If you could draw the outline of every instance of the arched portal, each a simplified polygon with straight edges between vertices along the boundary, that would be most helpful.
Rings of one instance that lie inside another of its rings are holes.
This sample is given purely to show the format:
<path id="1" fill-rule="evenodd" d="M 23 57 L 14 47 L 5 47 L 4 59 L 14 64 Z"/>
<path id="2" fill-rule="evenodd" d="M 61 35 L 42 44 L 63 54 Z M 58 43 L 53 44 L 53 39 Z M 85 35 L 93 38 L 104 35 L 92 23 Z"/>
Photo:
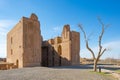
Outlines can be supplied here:
<path id="1" fill-rule="evenodd" d="M 16 66 L 18 69 L 19 65 L 19 62 L 17 58 L 16 62 Z"/>

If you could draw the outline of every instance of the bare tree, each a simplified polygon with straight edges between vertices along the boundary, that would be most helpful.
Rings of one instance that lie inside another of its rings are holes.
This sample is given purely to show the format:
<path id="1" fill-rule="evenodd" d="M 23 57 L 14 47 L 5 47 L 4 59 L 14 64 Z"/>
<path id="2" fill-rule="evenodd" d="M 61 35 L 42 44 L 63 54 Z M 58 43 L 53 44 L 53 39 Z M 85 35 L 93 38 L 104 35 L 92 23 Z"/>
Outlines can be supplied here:
<path id="1" fill-rule="evenodd" d="M 103 48 L 102 43 L 101 45 L 102 40 L 105 30 L 109 25 L 105 25 L 101 20 L 102 19 L 98 18 L 99 23 L 102 25 L 102 29 L 98 39 L 98 45 L 99 49 L 97 55 L 98 56 L 95 56 L 95 52 L 89 47 L 89 43 L 88 38 L 85 31 L 80 23 L 78 26 L 81 30 L 83 33 L 86 45 L 86 47 L 90 52 L 92 55 L 94 62 L 93 70 L 96 71 L 97 71 L 97 64 L 100 58 L 107 49 L 105 48 Z"/>

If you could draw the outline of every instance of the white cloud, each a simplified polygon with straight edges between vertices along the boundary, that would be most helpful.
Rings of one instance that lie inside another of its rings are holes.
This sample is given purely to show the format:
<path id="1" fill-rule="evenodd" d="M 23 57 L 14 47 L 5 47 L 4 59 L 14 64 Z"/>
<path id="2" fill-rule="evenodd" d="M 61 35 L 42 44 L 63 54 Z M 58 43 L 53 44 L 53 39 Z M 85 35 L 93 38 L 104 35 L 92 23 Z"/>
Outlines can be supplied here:
<path id="1" fill-rule="evenodd" d="M 4 43 L 1 44 L 0 42 L 1 46 L 0 44 L 0 57 L 6 57 L 6 52 L 7 48 L 6 50 L 6 44 Z"/>
<path id="2" fill-rule="evenodd" d="M 54 31 L 58 31 L 59 29 L 59 27 L 54 27 L 53 29 Z"/>
<path id="3" fill-rule="evenodd" d="M 12 20 L 0 20 L 0 36 L 5 36 L 10 29 L 16 24 L 16 21 Z"/>
<path id="4" fill-rule="evenodd" d="M 52 35 L 51 33 L 52 37 L 52 38 L 57 36 L 61 36 L 62 30 L 62 26 L 57 26 L 52 28 L 52 33 L 51 31 Z"/>
<path id="5" fill-rule="evenodd" d="M 16 23 L 16 21 L 12 20 L 0 20 L 0 27 L 5 28 L 6 28 Z"/>
<path id="6" fill-rule="evenodd" d="M 63 29 L 64 25 L 60 25 L 60 26 L 53 27 L 53 31 L 56 32 L 61 32 Z M 70 25 L 71 30 L 73 30 L 77 31 L 78 30 L 76 26 L 74 25 Z"/>
<path id="7" fill-rule="evenodd" d="M 12 20 L 0 20 L 0 57 L 6 57 L 6 35 L 11 28 L 15 26 L 14 25 L 16 24 L 16 21 Z"/>
<path id="8" fill-rule="evenodd" d="M 112 49 L 111 50 L 115 49 L 119 49 L 120 51 L 120 41 L 114 41 L 107 43 L 102 46 Z"/>
<path id="9" fill-rule="evenodd" d="M 62 26 L 55 26 L 57 27 L 53 27 L 53 31 L 56 32 L 61 32 Z"/>
<path id="10" fill-rule="evenodd" d="M 102 58 L 112 57 L 116 58 L 120 58 L 120 41 L 114 41 L 110 42 L 103 44 L 103 48 L 104 47 L 108 49 L 108 51 L 107 51 L 103 54 Z M 92 56 L 90 52 L 85 48 L 86 49 L 81 49 L 81 53 L 80 51 L 81 58 L 82 57 L 92 58 Z M 96 53 L 98 53 L 98 47 L 92 47 L 92 50 Z"/>

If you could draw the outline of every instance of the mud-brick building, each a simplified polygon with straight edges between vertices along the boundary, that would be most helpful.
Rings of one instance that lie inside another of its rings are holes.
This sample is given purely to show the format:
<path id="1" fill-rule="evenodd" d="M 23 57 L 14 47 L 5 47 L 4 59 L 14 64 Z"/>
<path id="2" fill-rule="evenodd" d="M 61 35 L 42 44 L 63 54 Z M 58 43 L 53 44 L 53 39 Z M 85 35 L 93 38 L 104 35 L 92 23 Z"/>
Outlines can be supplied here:
<path id="1" fill-rule="evenodd" d="M 41 39 L 40 24 L 36 15 L 33 14 L 29 17 L 31 18 L 22 17 L 21 19 L 9 33 L 8 31 L 7 38 L 7 62 L 12 63 L 14 63 L 14 65 L 20 68 L 22 67 L 33 66 L 40 66 L 41 62 Z"/>
<path id="2" fill-rule="evenodd" d="M 80 41 L 80 36 L 79 32 L 73 31 L 70 30 L 70 26 L 69 25 L 65 25 L 63 29 L 62 34 L 60 37 L 56 37 L 56 38 L 45 41 L 44 42 L 41 36 L 40 23 L 37 16 L 34 14 L 30 14 L 32 15 L 28 18 L 26 17 L 22 17 L 21 19 L 9 33 L 8 31 L 7 38 L 7 62 L 9 63 L 13 63 L 14 65 L 14 67 L 22 68 L 23 67 L 40 66 L 56 66 L 73 65 L 77 65 L 80 63 L 79 60 Z"/>
<path id="3" fill-rule="evenodd" d="M 79 46 L 80 42 L 80 36 L 79 38 L 80 34 L 79 33 L 74 31 L 70 31 L 70 26 L 68 25 L 64 25 L 61 37 L 56 37 L 53 39 L 51 39 L 47 41 L 43 41 L 42 46 L 42 65 L 47 66 L 58 66 L 73 65 L 77 65 L 81 62 L 78 61 L 80 61 L 79 56 L 80 44 Z"/>

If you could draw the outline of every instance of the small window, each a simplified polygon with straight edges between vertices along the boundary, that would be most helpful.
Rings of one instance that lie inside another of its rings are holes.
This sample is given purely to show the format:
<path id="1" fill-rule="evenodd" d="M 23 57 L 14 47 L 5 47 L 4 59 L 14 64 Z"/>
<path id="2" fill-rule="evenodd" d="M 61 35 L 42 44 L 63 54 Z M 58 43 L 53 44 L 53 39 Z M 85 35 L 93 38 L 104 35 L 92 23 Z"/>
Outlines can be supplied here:
<path id="1" fill-rule="evenodd" d="M 11 39 L 11 45 L 13 41 L 13 40 L 12 36 Z"/>
<path id="2" fill-rule="evenodd" d="M 11 56 L 13 54 L 13 50 L 11 48 Z"/>
<path id="3" fill-rule="evenodd" d="M 21 46 L 18 47 L 21 48 Z"/>

